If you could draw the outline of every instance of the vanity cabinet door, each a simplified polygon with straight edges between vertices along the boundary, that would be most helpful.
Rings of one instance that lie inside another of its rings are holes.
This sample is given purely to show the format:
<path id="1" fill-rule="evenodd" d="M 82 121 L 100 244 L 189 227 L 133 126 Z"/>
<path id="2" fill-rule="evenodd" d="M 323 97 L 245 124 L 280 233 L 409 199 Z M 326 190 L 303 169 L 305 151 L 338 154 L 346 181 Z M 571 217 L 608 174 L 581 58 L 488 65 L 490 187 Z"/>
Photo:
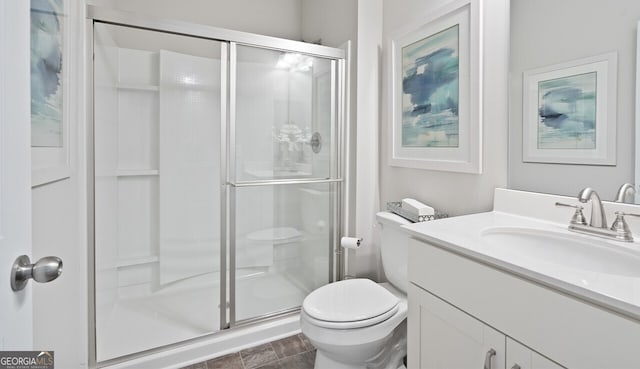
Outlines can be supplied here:
<path id="1" fill-rule="evenodd" d="M 409 289 L 408 352 L 408 363 L 409 369 L 440 369 L 444 368 L 473 369 L 483 368 L 492 369 L 505 368 L 505 336 L 487 325 L 411 283 Z"/>
<path id="2" fill-rule="evenodd" d="M 560 369 L 564 367 L 552 361 L 514 340 L 508 337 L 506 339 L 506 369 Z"/>

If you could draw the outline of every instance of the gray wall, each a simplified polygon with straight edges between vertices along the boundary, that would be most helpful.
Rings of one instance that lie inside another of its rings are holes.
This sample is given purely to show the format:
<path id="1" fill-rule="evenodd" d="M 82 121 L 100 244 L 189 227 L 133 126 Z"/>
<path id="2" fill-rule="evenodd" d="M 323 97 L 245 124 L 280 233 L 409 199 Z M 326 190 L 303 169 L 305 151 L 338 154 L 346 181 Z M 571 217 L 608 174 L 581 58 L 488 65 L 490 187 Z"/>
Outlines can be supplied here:
<path id="1" fill-rule="evenodd" d="M 320 39 L 323 45 L 334 47 L 339 47 L 344 43 L 350 40 L 354 43 L 356 43 L 358 19 L 357 21 L 358 0 L 302 0 L 302 16 L 301 20 L 302 34 L 302 39 L 306 42 L 315 42 Z"/>
<path id="2" fill-rule="evenodd" d="M 618 187 L 625 182 L 634 182 L 635 125 L 634 121 L 636 29 L 640 14 L 640 0 L 616 0 L 612 1 L 592 0 L 511 0 L 510 120 L 509 133 L 509 187 L 515 189 L 575 196 L 582 187 L 590 186 L 597 190 L 604 199 L 612 199 Z M 605 166 L 522 163 L 522 72 L 528 70 L 605 53 L 618 51 L 617 108 L 617 166 Z"/>
<path id="3" fill-rule="evenodd" d="M 384 0 L 384 18 L 383 27 L 384 45 L 382 108 L 380 147 L 381 162 L 380 173 L 381 205 L 407 197 L 413 197 L 452 215 L 465 214 L 491 210 L 493 201 L 493 190 L 497 187 L 505 187 L 507 182 L 507 141 L 508 37 L 508 0 L 485 1 L 484 18 L 484 40 L 483 97 L 484 151 L 483 164 L 484 170 L 482 174 L 466 174 L 392 167 L 387 164 L 390 139 L 387 131 L 390 124 L 389 110 L 391 105 L 391 97 L 389 92 L 390 50 L 390 37 L 400 32 L 421 26 L 430 12 L 448 2 L 444 0 Z"/>
<path id="4" fill-rule="evenodd" d="M 295 40 L 300 40 L 302 36 L 302 28 L 301 15 L 302 9 L 301 0 L 271 0 L 267 1 L 257 0 L 150 0 L 87 0 L 87 3 L 167 19 L 179 20 L 229 29 Z"/>

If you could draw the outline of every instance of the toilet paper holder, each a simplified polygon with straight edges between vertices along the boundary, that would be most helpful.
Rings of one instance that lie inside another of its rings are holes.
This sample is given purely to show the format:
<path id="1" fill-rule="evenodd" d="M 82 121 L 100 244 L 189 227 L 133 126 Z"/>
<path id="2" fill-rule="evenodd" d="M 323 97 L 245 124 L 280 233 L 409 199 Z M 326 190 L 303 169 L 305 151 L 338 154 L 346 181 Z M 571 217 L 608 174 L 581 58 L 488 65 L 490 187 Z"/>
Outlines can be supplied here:
<path id="1" fill-rule="evenodd" d="M 356 250 L 361 247 L 362 243 L 364 239 L 363 238 L 351 237 L 342 237 L 340 240 L 339 247 L 334 248 L 334 253 L 337 254 L 341 254 L 343 253 L 343 249 L 351 249 Z"/>
<path id="2" fill-rule="evenodd" d="M 361 245 L 363 238 L 351 237 L 342 237 L 340 243 L 341 248 L 354 249 L 358 249 Z"/>

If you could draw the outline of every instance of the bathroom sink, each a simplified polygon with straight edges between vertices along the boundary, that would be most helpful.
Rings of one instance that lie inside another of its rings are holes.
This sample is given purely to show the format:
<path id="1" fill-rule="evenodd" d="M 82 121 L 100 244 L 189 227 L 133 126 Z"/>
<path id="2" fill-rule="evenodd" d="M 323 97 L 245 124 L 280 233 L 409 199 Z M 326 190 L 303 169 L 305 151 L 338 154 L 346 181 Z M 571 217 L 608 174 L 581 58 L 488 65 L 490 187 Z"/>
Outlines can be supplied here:
<path id="1" fill-rule="evenodd" d="M 560 267 L 583 271 L 630 277 L 640 277 L 640 254 L 609 243 L 603 240 L 595 239 L 591 240 L 585 236 L 574 235 L 568 232 L 564 233 L 548 230 L 519 227 L 492 227 L 481 230 L 481 238 L 483 242 L 483 248 L 493 256 L 519 265 L 530 265 L 532 261 L 539 261 L 546 265 L 551 264 Z"/>

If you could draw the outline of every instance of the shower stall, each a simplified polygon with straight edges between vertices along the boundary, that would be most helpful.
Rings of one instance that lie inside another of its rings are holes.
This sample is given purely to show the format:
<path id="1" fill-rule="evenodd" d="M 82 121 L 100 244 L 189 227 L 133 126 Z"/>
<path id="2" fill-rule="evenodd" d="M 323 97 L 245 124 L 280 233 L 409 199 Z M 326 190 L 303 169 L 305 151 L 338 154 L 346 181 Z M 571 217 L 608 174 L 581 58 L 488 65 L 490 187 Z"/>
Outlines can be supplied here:
<path id="1" fill-rule="evenodd" d="M 93 122 L 90 131 L 90 196 L 92 276 L 92 348 L 97 367 L 159 350 L 295 312 L 309 291 L 339 278 L 340 254 L 337 247 L 342 228 L 343 166 L 343 112 L 345 69 L 345 50 L 185 23 L 162 21 L 89 6 L 87 27 L 91 35 Z"/>

